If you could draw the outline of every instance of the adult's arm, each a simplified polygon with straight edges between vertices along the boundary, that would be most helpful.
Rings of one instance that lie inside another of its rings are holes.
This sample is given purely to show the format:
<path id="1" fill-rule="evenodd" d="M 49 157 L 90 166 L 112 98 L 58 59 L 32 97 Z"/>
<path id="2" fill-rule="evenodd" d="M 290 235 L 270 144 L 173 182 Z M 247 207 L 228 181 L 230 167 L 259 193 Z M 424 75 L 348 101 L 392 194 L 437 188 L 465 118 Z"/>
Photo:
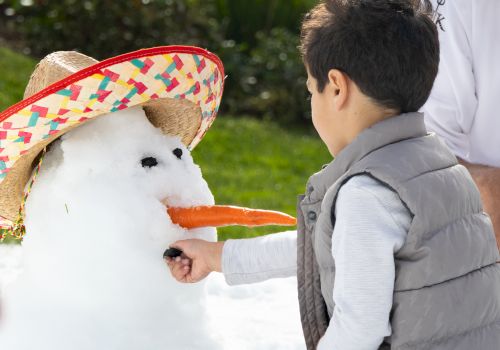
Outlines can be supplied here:
<path id="1" fill-rule="evenodd" d="M 483 204 L 484 211 L 490 215 L 496 234 L 497 242 L 500 246 L 500 168 L 493 167 L 482 165 L 469 163 L 459 158 L 460 163 L 468 169 L 477 186 L 478 186 Z"/>

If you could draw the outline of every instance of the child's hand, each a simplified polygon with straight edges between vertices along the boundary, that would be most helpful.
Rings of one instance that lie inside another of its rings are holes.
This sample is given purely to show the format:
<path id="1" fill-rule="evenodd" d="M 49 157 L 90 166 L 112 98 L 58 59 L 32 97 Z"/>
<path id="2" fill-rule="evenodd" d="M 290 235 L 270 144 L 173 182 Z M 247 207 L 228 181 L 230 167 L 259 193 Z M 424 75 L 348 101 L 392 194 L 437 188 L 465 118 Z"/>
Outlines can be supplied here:
<path id="1" fill-rule="evenodd" d="M 221 272 L 221 259 L 224 242 L 209 242 L 202 240 L 192 239 L 175 242 L 169 246 L 183 251 L 181 256 L 174 258 L 165 257 L 165 260 L 173 276 L 177 281 L 185 283 L 192 283 L 197 282 L 205 278 L 210 272 L 214 271 Z"/>

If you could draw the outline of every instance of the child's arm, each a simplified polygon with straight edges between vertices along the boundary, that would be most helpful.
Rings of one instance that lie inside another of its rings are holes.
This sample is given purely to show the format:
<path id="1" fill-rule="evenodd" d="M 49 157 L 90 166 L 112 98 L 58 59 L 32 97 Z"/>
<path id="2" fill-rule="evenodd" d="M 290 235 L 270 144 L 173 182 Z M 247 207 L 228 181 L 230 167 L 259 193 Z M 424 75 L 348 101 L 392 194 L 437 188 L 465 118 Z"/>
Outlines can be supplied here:
<path id="1" fill-rule="evenodd" d="M 184 252 L 181 257 L 174 259 L 165 259 L 173 275 L 178 281 L 186 283 L 197 282 L 204 278 L 212 271 L 223 272 L 227 283 L 233 285 L 259 282 L 273 278 L 287 277 L 296 275 L 296 239 L 297 235 L 296 231 L 287 231 L 249 239 L 240 239 L 214 243 L 194 239 L 175 242 L 171 246 Z"/>
<path id="2" fill-rule="evenodd" d="M 297 268 L 297 231 L 286 231 L 248 239 L 228 240 L 224 249 L 222 260 L 222 271 L 224 274 L 226 282 L 230 285 L 246 284 L 259 282 L 273 278 L 278 278 L 296 276 Z"/>
<path id="3" fill-rule="evenodd" d="M 411 220 L 411 216 L 400 200 L 397 194 L 368 176 L 357 176 L 348 181 L 340 190 L 336 204 L 336 223 L 332 239 L 332 254 L 336 263 L 336 270 L 333 300 L 336 304 L 328 329 L 316 349 L 323 350 L 342 349 L 377 350 L 385 337 L 391 335 L 390 312 L 392 307 L 395 272 L 394 254 L 404 243 Z"/>

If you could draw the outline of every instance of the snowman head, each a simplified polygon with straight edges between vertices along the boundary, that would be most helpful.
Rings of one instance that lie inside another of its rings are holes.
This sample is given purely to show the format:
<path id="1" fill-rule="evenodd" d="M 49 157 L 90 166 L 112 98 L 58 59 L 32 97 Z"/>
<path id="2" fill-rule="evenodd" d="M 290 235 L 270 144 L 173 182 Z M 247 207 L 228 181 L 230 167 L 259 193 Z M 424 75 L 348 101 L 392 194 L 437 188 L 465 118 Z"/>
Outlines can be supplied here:
<path id="1" fill-rule="evenodd" d="M 141 107 L 135 107 L 99 117 L 68 133 L 52 146 L 46 155 L 41 169 L 27 202 L 25 222 L 27 233 L 23 243 L 27 260 L 40 275 L 51 274 L 61 280 L 74 280 L 68 287 L 84 283 L 78 290 L 85 291 L 107 283 L 108 276 L 128 276 L 138 283 L 154 283 L 148 276 L 171 278 L 164 270 L 161 254 L 169 244 L 179 239 L 194 237 L 214 241 L 217 235 L 214 228 L 187 230 L 171 222 L 166 210 L 167 206 L 183 207 L 214 204 L 214 200 L 198 166 L 194 163 L 190 153 L 178 137 L 165 135 L 150 124 Z M 100 297 L 105 293 L 113 294 L 114 288 L 102 289 Z M 119 289 L 124 285 L 112 283 Z"/>

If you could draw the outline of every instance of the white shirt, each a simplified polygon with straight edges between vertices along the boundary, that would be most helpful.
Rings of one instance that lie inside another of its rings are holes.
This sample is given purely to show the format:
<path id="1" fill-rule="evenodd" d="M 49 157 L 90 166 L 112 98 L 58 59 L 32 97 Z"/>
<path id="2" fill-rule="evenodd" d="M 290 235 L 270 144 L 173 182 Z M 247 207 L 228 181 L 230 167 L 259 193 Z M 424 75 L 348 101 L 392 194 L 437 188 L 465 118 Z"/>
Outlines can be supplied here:
<path id="1" fill-rule="evenodd" d="M 430 97 L 422 110 L 425 114 L 427 127 L 441 136 L 456 155 L 468 162 L 500 167 L 500 20 L 500 0 L 439 0 L 445 3 L 436 9 L 443 19 L 440 22 L 444 31 L 438 26 L 441 53 L 439 71 Z M 438 0 L 434 0 L 435 7 Z"/>
<path id="2" fill-rule="evenodd" d="M 336 305 L 328 329 L 318 345 L 317 350 L 377 350 L 385 337 L 392 333 L 389 319 L 392 306 L 395 275 L 394 253 L 400 249 L 404 243 L 411 221 L 411 216 L 400 200 L 397 194 L 370 177 L 362 174 L 351 179 L 340 189 L 337 199 L 335 212 L 336 222 L 332 238 L 332 252 L 336 266 L 335 285 L 333 293 L 333 299 Z M 231 285 L 258 282 L 271 278 L 296 276 L 297 264 L 296 230 L 251 239 L 229 240 L 224 245 L 222 259 L 222 269 L 227 283 Z"/>

